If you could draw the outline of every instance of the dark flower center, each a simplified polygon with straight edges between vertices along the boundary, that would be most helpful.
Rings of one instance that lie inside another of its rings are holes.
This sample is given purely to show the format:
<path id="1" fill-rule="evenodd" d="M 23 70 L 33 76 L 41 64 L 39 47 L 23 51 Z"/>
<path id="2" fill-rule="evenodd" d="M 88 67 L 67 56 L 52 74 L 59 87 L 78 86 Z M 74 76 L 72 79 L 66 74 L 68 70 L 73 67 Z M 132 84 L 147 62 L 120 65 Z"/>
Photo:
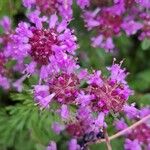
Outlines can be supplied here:
<path id="1" fill-rule="evenodd" d="M 144 123 L 145 124 L 140 124 L 142 125 L 138 126 L 138 128 L 135 128 L 129 136 L 130 139 L 134 140 L 135 138 L 139 140 L 138 141 L 142 142 L 146 144 L 148 144 L 150 140 L 150 127 Z"/>
<path id="2" fill-rule="evenodd" d="M 50 81 L 49 86 L 50 93 L 56 93 L 56 99 L 59 99 L 59 102 L 63 103 L 67 103 L 71 102 L 75 100 L 79 84 L 79 80 L 75 74 L 70 74 L 62 73 L 62 74 L 54 78 Z"/>
<path id="3" fill-rule="evenodd" d="M 104 83 L 102 87 L 95 85 L 91 85 L 88 87 L 88 91 L 92 94 L 94 94 L 96 97 L 92 104 L 93 109 L 99 111 L 99 109 L 102 110 L 112 110 L 116 112 L 117 112 L 121 111 L 126 100 L 126 99 L 125 95 L 118 93 L 118 89 L 120 90 L 122 89 L 123 91 L 123 87 L 120 86 L 122 85 L 116 85 L 118 84 L 111 85 L 111 84 L 108 80 L 104 81 Z"/>
<path id="4" fill-rule="evenodd" d="M 83 136 L 85 131 L 84 130 L 84 126 L 81 125 L 80 122 L 76 122 L 78 123 L 70 124 L 68 125 L 66 130 L 67 130 L 68 133 L 73 136 L 77 136 L 78 137 Z"/>
<path id="5" fill-rule="evenodd" d="M 99 7 L 104 7 L 112 5 L 112 2 L 114 1 L 110 0 L 92 0 L 92 4 Z"/>
<path id="6" fill-rule="evenodd" d="M 3 47 L 7 46 L 7 44 L 11 41 L 10 34 L 6 34 L 8 33 L 1 35 L 2 41 L 4 42 L 0 43 L 3 45 L 1 46 L 5 46 Z"/>
<path id="7" fill-rule="evenodd" d="M 135 0 L 125 0 L 125 7 L 127 8 L 131 8 L 135 2 Z"/>
<path id="8" fill-rule="evenodd" d="M 40 11 L 46 14 L 52 14 L 56 12 L 57 10 L 56 6 L 57 0 L 36 0 L 36 3 L 37 5 L 40 9 Z"/>
<path id="9" fill-rule="evenodd" d="M 150 20 L 150 15 L 148 14 L 143 14 L 142 13 L 141 18 L 143 21 L 143 25 L 142 32 L 145 33 L 145 37 L 150 38 L 150 22 L 149 24 Z"/>
<path id="10" fill-rule="evenodd" d="M 120 31 L 121 28 L 122 18 L 121 16 L 114 14 L 108 11 L 104 11 L 99 13 L 101 14 L 98 16 L 98 21 L 99 19 L 100 23 L 99 29 L 102 34 L 106 37 L 112 37 L 113 35 L 117 35 Z"/>
<path id="11" fill-rule="evenodd" d="M 33 37 L 29 39 L 29 42 L 31 46 L 31 50 L 30 53 L 31 57 L 35 60 L 34 61 L 38 62 L 38 64 L 43 65 L 47 65 L 49 62 L 49 58 L 54 52 L 52 50 L 52 46 L 56 44 L 58 44 L 57 35 L 54 29 L 46 30 L 40 30 L 36 29 L 32 31 L 33 33 Z"/>

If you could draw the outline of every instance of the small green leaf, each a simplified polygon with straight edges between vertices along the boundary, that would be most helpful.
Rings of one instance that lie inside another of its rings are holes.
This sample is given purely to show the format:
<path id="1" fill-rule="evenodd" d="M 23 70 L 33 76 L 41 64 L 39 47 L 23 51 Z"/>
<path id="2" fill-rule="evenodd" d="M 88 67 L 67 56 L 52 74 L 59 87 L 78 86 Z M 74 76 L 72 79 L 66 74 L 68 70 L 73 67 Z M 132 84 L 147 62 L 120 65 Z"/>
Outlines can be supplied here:
<path id="1" fill-rule="evenodd" d="M 142 49 L 144 50 L 148 50 L 149 47 L 150 49 L 150 39 L 144 39 L 144 40 L 141 44 Z"/>
<path id="2" fill-rule="evenodd" d="M 5 66 L 7 69 L 11 69 L 16 63 L 16 61 L 15 60 L 12 60 L 8 61 L 5 65 Z"/>

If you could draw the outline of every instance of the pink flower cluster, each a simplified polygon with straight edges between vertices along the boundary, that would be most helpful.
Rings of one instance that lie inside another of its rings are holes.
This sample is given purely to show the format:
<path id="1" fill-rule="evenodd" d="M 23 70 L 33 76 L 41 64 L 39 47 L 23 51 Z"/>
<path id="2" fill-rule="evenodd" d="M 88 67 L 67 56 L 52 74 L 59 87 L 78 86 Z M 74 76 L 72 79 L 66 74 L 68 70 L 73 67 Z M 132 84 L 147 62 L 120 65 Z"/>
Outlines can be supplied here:
<path id="1" fill-rule="evenodd" d="M 150 4 L 149 0 L 100 0 L 102 1 L 94 0 L 77 0 L 76 3 L 83 11 L 83 13 L 82 17 L 84 18 L 85 24 L 88 30 L 92 30 L 96 31 L 97 34 L 91 38 L 93 48 L 94 47 L 99 47 L 105 49 L 106 52 L 110 52 L 116 48 L 114 43 L 113 40 L 115 37 L 119 37 L 124 33 L 128 36 L 134 35 L 138 32 L 139 36 L 139 40 L 143 40 L 150 37 L 150 29 L 149 20 L 150 16 L 149 14 Z M 42 13 L 47 15 L 54 14 L 58 14 L 62 18 L 66 20 L 72 20 L 73 18 L 73 13 L 72 8 L 73 4 L 73 0 L 38 0 L 23 0 L 23 2 L 24 6 L 28 8 L 30 12 L 31 12 L 36 9 Z"/>
<path id="2" fill-rule="evenodd" d="M 35 10 L 37 10 L 41 12 L 41 13 L 46 15 L 57 14 L 62 17 L 62 18 L 67 20 L 71 20 L 73 16 L 73 9 L 72 11 L 73 0 L 23 0 L 23 5 L 29 9 L 30 11 Z M 82 8 L 84 8 L 90 4 L 89 1 L 90 0 L 77 0 L 77 4 Z"/>
<path id="3" fill-rule="evenodd" d="M 6 16 L 4 17 L 0 20 L 0 25 L 3 29 L 4 31 L 0 37 L 0 47 L 1 45 L 0 50 L 0 87 L 5 88 L 3 89 L 8 90 L 10 87 L 11 81 L 10 77 L 12 72 L 11 70 L 6 68 L 6 64 L 8 63 L 8 58 L 5 54 L 5 50 L 7 49 L 8 44 L 10 41 L 10 37 L 9 37 L 12 31 L 11 30 L 11 20 L 7 17 Z"/>
<path id="4" fill-rule="evenodd" d="M 147 109 L 138 111 L 137 109 L 127 104 L 129 98 L 133 93 L 126 80 L 128 74 L 125 68 L 122 68 L 122 61 L 118 65 L 114 59 L 112 66 L 106 68 L 108 75 L 104 76 L 101 70 L 94 70 L 90 72 L 86 69 L 81 68 L 76 57 L 76 51 L 78 48 L 77 39 L 73 31 L 68 26 L 72 18 L 72 0 L 23 0 L 23 5 L 29 9 L 27 15 L 28 21 L 21 21 L 15 29 L 11 29 L 11 23 L 8 17 L 4 17 L 0 22 L 0 24 L 3 28 L 5 32 L 0 39 L 0 43 L 2 46 L 0 53 L 0 86 L 6 89 L 14 87 L 20 92 L 23 90 L 23 82 L 25 79 L 35 75 L 38 76 L 38 83 L 34 85 L 33 92 L 34 100 L 41 110 L 47 109 L 59 115 L 62 123 L 56 122 L 52 123 L 52 129 L 58 134 L 59 134 L 65 131 L 71 138 L 67 148 L 70 150 L 83 150 L 90 142 L 94 142 L 99 139 L 104 138 L 104 134 L 103 130 L 108 126 L 104 119 L 111 113 L 125 113 L 129 119 L 136 120 L 143 117 L 142 111 L 143 112 L 147 113 Z M 91 2 L 87 0 L 77 0 L 77 4 L 84 10 L 84 19 L 89 30 L 94 28 L 98 31 L 98 35 L 92 38 L 93 46 L 98 46 L 107 50 L 108 51 L 114 49 L 113 37 L 120 35 L 123 30 L 129 36 L 135 34 L 139 29 L 141 32 L 139 39 L 142 40 L 150 36 L 149 20 L 150 16 L 145 12 L 144 13 L 145 8 L 149 8 L 149 3 L 144 1 L 128 0 L 116 0 L 110 4 L 106 2 L 101 3 L 95 2 Z M 146 123 L 140 126 L 141 131 L 135 130 L 127 135 L 127 139 L 125 145 L 126 150 L 130 150 L 131 145 L 135 145 L 136 149 L 139 150 L 139 144 L 149 143 L 149 128 Z M 123 129 L 127 127 L 123 119 L 116 123 L 117 130 Z M 57 144 L 52 140 L 46 150 L 57 150 Z M 9 76 L 15 72 L 22 76 L 16 81 Z M 10 69 L 6 68 L 6 63 L 10 60 L 15 62 L 14 66 Z M 88 10 L 95 3 L 97 8 L 93 11 L 85 10 L 88 6 Z M 57 108 L 52 108 L 53 104 L 57 104 Z M 58 19 L 60 15 L 62 19 Z"/>
<path id="5" fill-rule="evenodd" d="M 97 35 L 91 38 L 93 47 L 99 47 L 104 49 L 108 52 L 113 50 L 114 48 L 115 50 L 115 45 L 113 41 L 113 38 L 118 37 L 124 32 L 127 36 L 135 35 L 138 31 L 139 33 L 139 40 L 144 40 L 145 38 L 149 38 L 150 33 L 149 18 L 149 12 L 147 11 L 150 7 L 150 1 L 145 0 L 111 0 L 101 1 L 91 0 L 91 4 L 89 5 L 88 9 L 84 11 L 83 17 L 85 21 L 87 29 L 90 30 L 95 30 L 97 34 Z M 96 7 L 93 11 L 92 6 L 93 5 Z"/>
<path id="6" fill-rule="evenodd" d="M 47 109 L 52 110 L 60 116 L 63 123 L 59 124 L 60 123 L 56 122 L 52 125 L 52 129 L 58 134 L 65 131 L 75 140 L 76 146 L 80 149 L 86 147 L 88 143 L 104 137 L 103 132 L 103 128 L 108 127 L 104 120 L 108 116 L 110 112 L 118 113 L 121 112 L 125 112 L 124 107 L 128 100 L 129 96 L 133 94 L 133 91 L 129 87 L 125 79 L 127 75 L 126 70 L 121 68 L 122 62 L 119 64 L 115 64 L 115 61 L 112 66 L 107 68 L 110 73 L 109 76 L 103 76 L 100 70 L 94 71 L 93 73 L 89 73 L 87 70 L 83 70 L 80 68 L 75 69 L 71 72 L 62 71 L 56 74 L 50 75 L 47 79 L 43 81 L 43 84 L 35 85 L 34 90 L 34 95 L 35 101 L 41 109 Z M 53 103 L 57 104 L 57 109 L 53 110 Z M 72 108 L 74 110 L 72 113 Z"/>
<path id="7" fill-rule="evenodd" d="M 147 122 L 144 122 L 135 128 L 131 130 L 125 134 L 125 142 L 124 146 L 125 150 L 142 150 L 142 146 L 143 147 L 147 150 L 149 150 L 150 148 L 150 129 L 149 120 L 145 121 Z M 125 106 L 125 108 L 124 108 L 127 119 L 131 120 L 132 123 L 134 123 L 146 116 L 150 114 L 150 109 L 149 107 L 145 107 L 139 110 L 137 109 L 132 105 L 130 106 Z M 123 118 L 115 122 L 116 129 L 118 130 L 122 130 L 127 128 L 128 126 L 124 119 Z"/>

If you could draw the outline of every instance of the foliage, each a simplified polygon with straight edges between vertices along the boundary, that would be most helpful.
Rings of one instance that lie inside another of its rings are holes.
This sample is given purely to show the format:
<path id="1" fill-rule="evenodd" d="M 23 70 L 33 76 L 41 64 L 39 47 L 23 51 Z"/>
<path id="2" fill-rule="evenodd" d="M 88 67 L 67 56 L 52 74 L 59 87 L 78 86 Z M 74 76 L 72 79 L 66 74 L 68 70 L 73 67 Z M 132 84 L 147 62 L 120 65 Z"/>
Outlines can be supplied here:
<path id="1" fill-rule="evenodd" d="M 1 122 L 0 131 L 0 147 L 9 148 L 13 148 L 13 146 L 15 146 L 14 148 L 19 150 L 21 146 L 23 150 L 24 149 L 36 149 L 40 149 L 44 148 L 45 145 L 48 144 L 50 138 L 51 139 L 58 140 L 59 138 L 53 132 L 50 127 L 51 127 L 51 123 L 54 121 L 58 121 L 58 117 L 54 114 L 51 113 L 47 110 L 42 110 L 40 111 L 37 106 L 35 106 L 31 92 L 29 95 L 29 91 L 28 87 L 26 87 L 23 93 L 12 93 L 10 96 L 12 101 L 15 102 L 15 105 L 10 105 L 4 108 L 0 108 L 0 124 Z M 22 147 L 22 145 L 26 145 L 26 147 Z"/>

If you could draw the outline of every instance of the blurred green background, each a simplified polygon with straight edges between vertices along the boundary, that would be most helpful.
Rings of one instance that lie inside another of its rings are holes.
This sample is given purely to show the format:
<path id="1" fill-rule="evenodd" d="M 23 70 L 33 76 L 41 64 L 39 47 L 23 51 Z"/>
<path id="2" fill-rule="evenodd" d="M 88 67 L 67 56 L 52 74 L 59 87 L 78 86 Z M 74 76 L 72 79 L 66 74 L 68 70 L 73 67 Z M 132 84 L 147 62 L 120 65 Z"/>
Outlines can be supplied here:
<path id="1" fill-rule="evenodd" d="M 0 150 L 43 150 L 50 140 L 56 140 L 59 144 L 59 149 L 64 150 L 66 145 L 64 144 L 67 139 L 65 135 L 58 136 L 53 133 L 50 128 L 52 122 L 59 120 L 58 116 L 52 114 L 47 110 L 41 112 L 34 104 L 32 95 L 29 93 L 30 89 L 30 85 L 36 84 L 36 76 L 27 81 L 23 93 L 19 94 L 13 91 L 8 93 L 0 90 Z M 79 58 L 79 62 L 81 66 L 90 70 L 95 69 L 99 69 L 106 73 L 106 66 L 111 65 L 114 57 L 117 58 L 117 63 L 124 59 L 123 67 L 126 67 L 128 72 L 130 72 L 128 79 L 129 84 L 134 91 L 135 89 L 135 95 L 131 97 L 129 101 L 130 103 L 135 102 L 137 103 L 136 107 L 142 107 L 150 104 L 150 40 L 145 40 L 142 42 L 138 41 L 137 35 L 131 37 L 127 37 L 124 33 L 121 37 L 114 39 L 117 46 L 117 50 L 111 54 L 105 53 L 103 49 L 93 48 L 90 44 L 90 38 L 93 33 L 86 30 L 84 26 L 84 23 L 81 17 L 81 10 L 75 5 L 73 6 L 74 12 L 74 19 L 69 26 L 74 29 L 77 36 L 80 47 L 78 50 L 77 54 Z M 11 18 L 13 23 L 13 27 L 15 28 L 19 21 L 26 20 L 25 13 L 25 8 L 21 4 L 21 0 L 0 0 L 0 18 L 7 15 Z M 119 138 L 111 142 L 114 150 L 123 150 L 123 138 Z M 111 135 L 115 132 L 112 125 L 113 118 L 110 116 L 107 121 L 110 125 L 109 130 L 109 135 Z M 95 150 L 99 149 L 105 150 L 106 148 L 105 144 L 99 144 L 95 145 L 92 145 L 90 149 Z M 0 29 L 0 33 L 2 34 L 2 29 Z"/>

